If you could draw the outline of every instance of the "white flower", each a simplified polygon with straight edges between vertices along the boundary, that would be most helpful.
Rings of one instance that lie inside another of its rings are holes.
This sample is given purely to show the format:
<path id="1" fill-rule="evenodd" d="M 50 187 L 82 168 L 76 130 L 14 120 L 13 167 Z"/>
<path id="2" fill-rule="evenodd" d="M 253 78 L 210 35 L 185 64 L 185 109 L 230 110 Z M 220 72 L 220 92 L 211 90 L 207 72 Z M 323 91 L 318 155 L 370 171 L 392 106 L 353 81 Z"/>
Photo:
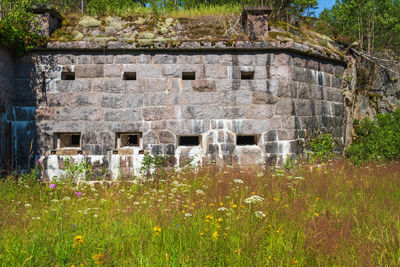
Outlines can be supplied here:
<path id="1" fill-rule="evenodd" d="M 140 205 L 140 202 L 134 202 L 133 205 L 138 206 L 136 205 Z"/>
<path id="2" fill-rule="evenodd" d="M 260 218 L 258 219 L 262 219 L 267 216 L 261 211 L 255 211 L 254 213 L 255 217 Z"/>
<path id="3" fill-rule="evenodd" d="M 203 185 L 202 188 L 204 189 L 208 189 L 208 186 L 207 185 Z"/>
<path id="4" fill-rule="evenodd" d="M 219 211 L 224 212 L 222 211 L 227 211 L 228 209 L 224 207 L 221 207 L 217 209 Z"/>
<path id="5" fill-rule="evenodd" d="M 200 190 L 196 190 L 196 194 L 200 194 L 198 195 L 204 194 L 204 191 L 199 189 Z"/>
<path id="6" fill-rule="evenodd" d="M 65 201 L 70 201 L 71 199 L 71 198 L 67 196 L 62 199 Z"/>
<path id="7" fill-rule="evenodd" d="M 50 202 L 56 203 L 60 201 L 57 199 L 52 199 Z"/>
<path id="8" fill-rule="evenodd" d="M 92 186 L 91 191 L 95 192 L 96 190 L 97 189 L 93 187 Z"/>
<path id="9" fill-rule="evenodd" d="M 99 216 L 96 214 L 94 214 L 94 217 L 97 218 Z"/>
<path id="10" fill-rule="evenodd" d="M 249 204 L 253 204 L 262 202 L 265 199 L 263 198 L 262 197 L 257 195 L 254 195 L 244 200 L 245 203 Z"/>
<path id="11" fill-rule="evenodd" d="M 32 220 L 40 220 L 42 218 L 38 217 L 32 217 Z"/>
<path id="12" fill-rule="evenodd" d="M 180 185 L 181 184 L 177 181 L 173 181 L 171 184 L 171 186 L 175 187 L 179 187 Z"/>
<path id="13" fill-rule="evenodd" d="M 190 213 L 185 213 L 185 215 L 183 216 L 188 217 L 192 217 L 192 214 Z"/>
<path id="14" fill-rule="evenodd" d="M 242 184 L 245 182 L 243 180 L 239 179 L 234 179 L 233 182 L 237 184 Z"/>
<path id="15" fill-rule="evenodd" d="M 171 191 L 172 193 L 176 193 L 177 192 L 177 188 L 172 188 Z"/>
<path id="16" fill-rule="evenodd" d="M 32 205 L 28 203 L 23 206 L 27 207 L 32 207 Z"/>

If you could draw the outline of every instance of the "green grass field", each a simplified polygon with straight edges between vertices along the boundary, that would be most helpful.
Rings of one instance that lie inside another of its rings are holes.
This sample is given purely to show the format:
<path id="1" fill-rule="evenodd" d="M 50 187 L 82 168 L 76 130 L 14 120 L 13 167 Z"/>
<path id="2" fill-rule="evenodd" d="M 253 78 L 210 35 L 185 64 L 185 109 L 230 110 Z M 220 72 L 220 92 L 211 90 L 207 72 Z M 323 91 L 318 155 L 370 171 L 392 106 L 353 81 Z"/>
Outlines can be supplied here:
<path id="1" fill-rule="evenodd" d="M 68 183 L 42 184 L 17 184 L 13 178 L 0 181 L 0 266 L 249 266 L 400 266 L 399 238 L 400 234 L 400 163 L 394 163 L 371 166 L 355 167 L 345 163 L 333 163 L 313 170 L 302 168 L 287 172 L 279 170 L 263 171 L 257 168 L 240 169 L 230 168 L 219 170 L 212 168 L 169 174 L 166 180 L 138 184 L 128 183 L 96 185 L 76 185 Z"/>

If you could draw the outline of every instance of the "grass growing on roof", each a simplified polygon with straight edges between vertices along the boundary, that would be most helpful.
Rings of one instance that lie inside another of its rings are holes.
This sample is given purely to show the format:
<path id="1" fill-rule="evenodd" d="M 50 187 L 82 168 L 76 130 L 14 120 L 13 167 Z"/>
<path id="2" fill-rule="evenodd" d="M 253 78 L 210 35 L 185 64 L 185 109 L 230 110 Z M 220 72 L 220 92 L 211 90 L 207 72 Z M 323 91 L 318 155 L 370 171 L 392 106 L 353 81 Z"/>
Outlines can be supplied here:
<path id="1" fill-rule="evenodd" d="M 74 265 L 141 266 L 213 266 L 217 265 L 234 266 L 298 265 L 303 266 L 398 265 L 400 257 L 398 246 L 400 230 L 400 184 L 399 163 L 362 167 L 336 163 L 312 170 L 298 169 L 288 173 L 281 170 L 264 172 L 257 168 L 240 169 L 228 168 L 221 170 L 214 168 L 172 174 L 172 179 L 156 183 L 99 185 L 92 186 L 56 183 L 44 185 L 16 183 L 14 179 L 2 180 L 0 184 L 0 212 L 1 216 L 0 261 L 2 266 L 69 266 Z"/>

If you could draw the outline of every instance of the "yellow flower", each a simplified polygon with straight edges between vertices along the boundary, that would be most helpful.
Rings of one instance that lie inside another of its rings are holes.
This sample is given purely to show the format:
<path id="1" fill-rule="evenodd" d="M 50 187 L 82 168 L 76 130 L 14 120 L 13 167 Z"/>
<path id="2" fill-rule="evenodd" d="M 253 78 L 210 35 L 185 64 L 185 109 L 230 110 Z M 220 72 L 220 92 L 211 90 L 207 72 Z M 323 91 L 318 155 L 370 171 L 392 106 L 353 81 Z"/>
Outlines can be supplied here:
<path id="1" fill-rule="evenodd" d="M 212 236 L 215 241 L 218 239 L 218 233 L 219 232 L 215 231 Z"/>
<path id="2" fill-rule="evenodd" d="M 319 217 L 319 214 L 318 213 L 314 213 L 314 217 L 315 216 Z"/>
<path id="3" fill-rule="evenodd" d="M 223 234 L 224 238 L 225 239 L 226 239 L 228 235 L 229 234 L 225 233 Z"/>
<path id="4" fill-rule="evenodd" d="M 105 258 L 104 254 L 94 254 L 92 258 L 94 260 L 95 264 L 99 265 L 103 265 L 104 263 L 104 256 Z"/>
<path id="5" fill-rule="evenodd" d="M 222 206 L 223 206 L 223 202 L 220 202 L 219 205 Z"/>
<path id="6" fill-rule="evenodd" d="M 206 218 L 205 222 L 206 221 L 207 222 L 211 222 L 213 220 L 213 216 L 211 215 L 207 215 Z"/>
<path id="7" fill-rule="evenodd" d="M 83 244 L 83 242 L 84 244 L 83 239 L 81 235 L 77 235 L 79 236 L 75 236 L 74 239 L 74 243 L 73 247 L 76 247 Z"/>
<path id="8" fill-rule="evenodd" d="M 236 252 L 235 250 L 235 254 L 236 254 L 240 255 L 241 251 L 239 248 Z"/>
<path id="9" fill-rule="evenodd" d="M 214 204 L 212 203 L 210 204 L 208 205 L 210 206 L 214 206 Z"/>
<path id="10" fill-rule="evenodd" d="M 234 205 L 233 203 L 232 208 L 234 208 L 234 209 L 238 207 L 235 203 Z"/>
<path id="11" fill-rule="evenodd" d="M 204 236 L 204 232 L 200 232 L 200 236 Z"/>
<path id="12" fill-rule="evenodd" d="M 183 207 L 188 208 L 188 205 L 184 205 Z"/>
<path id="13" fill-rule="evenodd" d="M 153 229 L 154 234 L 158 236 L 161 232 L 161 227 L 157 225 L 157 227 L 156 225 Z"/>
<path id="14" fill-rule="evenodd" d="M 224 220 L 221 218 L 219 218 L 215 220 L 219 223 L 220 223 Z"/>

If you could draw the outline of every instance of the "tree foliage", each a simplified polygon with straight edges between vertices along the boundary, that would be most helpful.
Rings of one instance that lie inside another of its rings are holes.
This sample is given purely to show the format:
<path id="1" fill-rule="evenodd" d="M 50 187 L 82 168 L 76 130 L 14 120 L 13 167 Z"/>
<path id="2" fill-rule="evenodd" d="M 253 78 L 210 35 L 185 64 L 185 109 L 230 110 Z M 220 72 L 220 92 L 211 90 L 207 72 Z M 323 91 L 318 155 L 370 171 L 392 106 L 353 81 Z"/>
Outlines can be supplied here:
<path id="1" fill-rule="evenodd" d="M 390 49 L 396 52 L 400 52 L 400 0 L 337 0 L 335 5 L 330 9 L 324 10 L 320 15 L 320 19 L 317 26 L 318 30 L 348 44 L 356 42 L 361 49 L 371 53 L 374 49 L 383 50 Z"/>
<path id="2" fill-rule="evenodd" d="M 31 12 L 30 8 L 34 5 L 48 4 L 50 0 L 17 0 L 11 1 L 5 0 L 2 4 L 2 11 L 5 15 L 0 22 L 0 43 L 5 46 L 12 48 L 18 55 L 32 48 L 45 40 L 44 37 L 31 30 L 35 25 L 35 15 Z"/>

